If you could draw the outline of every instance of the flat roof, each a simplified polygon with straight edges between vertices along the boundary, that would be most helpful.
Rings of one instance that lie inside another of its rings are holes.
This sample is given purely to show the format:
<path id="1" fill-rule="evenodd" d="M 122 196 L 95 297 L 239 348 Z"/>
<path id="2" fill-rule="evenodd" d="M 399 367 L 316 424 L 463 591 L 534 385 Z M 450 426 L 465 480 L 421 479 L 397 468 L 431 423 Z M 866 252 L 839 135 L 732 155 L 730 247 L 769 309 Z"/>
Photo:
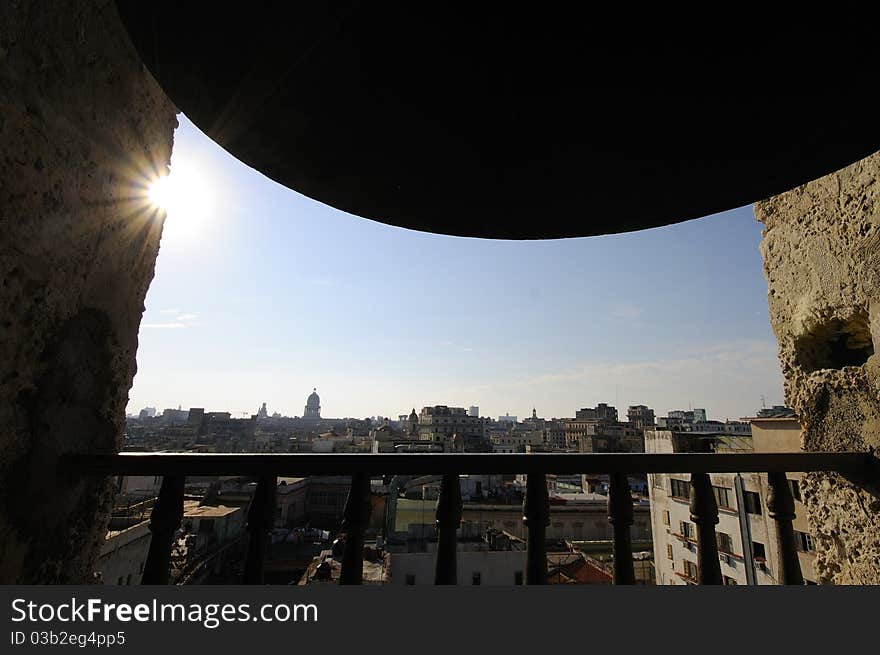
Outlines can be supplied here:
<path id="1" fill-rule="evenodd" d="M 223 505 L 215 506 L 204 505 L 189 508 L 185 508 L 184 516 L 190 518 L 222 518 L 242 509 L 239 507 L 231 507 Z"/>

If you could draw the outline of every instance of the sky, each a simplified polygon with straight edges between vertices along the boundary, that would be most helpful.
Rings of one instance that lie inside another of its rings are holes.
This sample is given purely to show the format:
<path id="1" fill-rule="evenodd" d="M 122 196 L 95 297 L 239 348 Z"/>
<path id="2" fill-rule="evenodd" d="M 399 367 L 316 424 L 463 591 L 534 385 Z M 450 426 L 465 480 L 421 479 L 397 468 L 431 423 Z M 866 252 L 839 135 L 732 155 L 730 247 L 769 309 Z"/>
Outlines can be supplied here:
<path id="1" fill-rule="evenodd" d="M 578 408 L 609 402 L 625 414 L 627 405 L 646 404 L 663 416 L 670 410 L 704 407 L 712 419 L 752 416 L 762 404 L 782 404 L 782 378 L 770 323 L 759 246 L 761 231 L 750 206 L 671 226 L 621 235 L 540 241 L 503 241 L 441 236 L 384 225 L 330 208 L 271 181 L 229 155 L 180 115 L 168 179 L 178 181 L 170 200 L 154 279 L 148 291 L 139 335 L 138 368 L 129 397 L 128 413 L 147 407 L 193 407 L 251 415 L 265 402 L 270 412 L 301 417 L 307 396 L 317 387 L 324 417 L 396 416 L 427 405 L 479 406 L 481 416 L 530 415 L 533 407 L 545 418 L 573 416 Z"/>

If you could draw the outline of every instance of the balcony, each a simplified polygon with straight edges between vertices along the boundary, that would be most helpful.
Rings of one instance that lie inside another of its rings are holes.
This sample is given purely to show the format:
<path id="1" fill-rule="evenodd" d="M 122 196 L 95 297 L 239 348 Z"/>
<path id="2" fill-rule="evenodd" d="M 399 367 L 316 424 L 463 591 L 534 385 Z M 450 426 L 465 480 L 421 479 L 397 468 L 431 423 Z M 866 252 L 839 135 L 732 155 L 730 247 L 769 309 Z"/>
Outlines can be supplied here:
<path id="1" fill-rule="evenodd" d="M 626 475 L 633 473 L 690 473 L 690 518 L 696 526 L 697 576 L 691 582 L 702 585 L 723 585 L 715 527 L 719 517 L 709 473 L 767 472 L 770 491 L 767 504 L 777 535 L 780 584 L 803 585 L 792 522 L 795 507 L 786 471 L 833 472 L 859 484 L 876 477 L 877 459 L 863 452 L 793 453 L 502 454 L 164 454 L 127 452 L 119 454 L 66 455 L 63 459 L 63 469 L 68 476 L 163 475 L 160 492 L 149 519 L 153 535 L 143 577 L 142 584 L 168 584 L 173 536 L 183 517 L 184 485 L 186 475 L 244 475 L 257 477 L 258 484 L 247 514 L 248 545 L 242 584 L 261 584 L 269 532 L 273 526 L 277 476 L 342 475 L 352 477 L 342 525 L 345 538 L 340 585 L 357 585 L 362 583 L 364 535 L 370 516 L 370 478 L 384 473 L 443 475 L 436 516 L 439 537 L 435 566 L 435 585 L 456 584 L 456 533 L 461 521 L 462 503 L 458 475 L 466 474 L 526 473 L 528 482 L 522 517 L 528 532 L 526 585 L 547 585 L 546 529 L 550 522 L 550 506 L 546 480 L 547 474 L 609 474 L 608 519 L 613 531 L 613 584 L 635 584 L 630 532 L 633 519 L 633 505 Z"/>

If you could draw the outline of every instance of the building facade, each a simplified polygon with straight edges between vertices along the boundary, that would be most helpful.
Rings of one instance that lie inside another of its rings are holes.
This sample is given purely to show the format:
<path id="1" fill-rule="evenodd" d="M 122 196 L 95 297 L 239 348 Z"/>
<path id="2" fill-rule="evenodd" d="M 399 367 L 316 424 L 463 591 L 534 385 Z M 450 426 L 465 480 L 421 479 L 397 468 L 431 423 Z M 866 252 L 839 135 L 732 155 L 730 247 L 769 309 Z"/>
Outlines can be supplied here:
<path id="1" fill-rule="evenodd" d="M 709 474 L 720 518 L 715 528 L 723 582 L 729 585 L 776 585 L 779 567 L 774 521 L 769 516 L 766 502 L 768 487 L 766 474 L 750 473 L 728 474 Z M 690 476 L 686 474 L 648 474 L 648 480 L 657 585 L 697 584 L 697 552 L 696 529 L 690 514 Z M 800 427 L 795 419 L 786 425 L 777 424 L 758 428 L 764 431 L 754 445 L 749 438 L 720 433 L 712 434 L 663 430 L 648 430 L 645 437 L 646 452 L 660 453 L 679 452 L 725 452 L 761 450 L 765 452 L 789 452 L 799 449 L 792 443 L 799 438 Z M 804 579 L 809 583 L 816 583 L 812 564 L 814 545 L 805 523 L 799 488 L 800 473 L 789 473 L 798 519 L 794 525 Z"/>
<path id="2" fill-rule="evenodd" d="M 489 441 L 486 435 L 486 427 L 483 418 L 470 416 L 464 408 L 460 407 L 436 406 L 425 406 L 419 414 L 418 435 L 419 440 L 443 445 L 445 451 L 462 450 L 472 452 L 486 451 L 490 449 Z M 455 435 L 459 438 L 459 443 L 454 442 Z"/>

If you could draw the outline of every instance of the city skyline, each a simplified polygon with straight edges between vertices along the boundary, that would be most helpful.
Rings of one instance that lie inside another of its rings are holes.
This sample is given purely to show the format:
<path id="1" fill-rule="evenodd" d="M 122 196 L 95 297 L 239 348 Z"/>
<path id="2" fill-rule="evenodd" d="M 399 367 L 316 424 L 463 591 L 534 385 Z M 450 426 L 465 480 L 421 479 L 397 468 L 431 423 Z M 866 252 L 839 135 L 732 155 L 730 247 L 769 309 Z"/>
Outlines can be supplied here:
<path id="1" fill-rule="evenodd" d="M 708 420 L 730 420 L 734 421 L 744 418 L 754 418 L 759 407 L 752 411 L 736 416 L 719 417 L 713 414 L 711 409 L 692 405 L 672 407 L 661 411 L 644 403 L 640 403 L 618 407 L 613 403 L 603 402 L 619 411 L 621 421 L 625 421 L 627 409 L 631 407 L 644 406 L 655 412 L 657 417 L 664 417 L 673 412 L 683 411 L 704 410 Z M 534 409 L 539 419 L 573 419 L 577 411 L 595 406 L 601 403 L 583 404 L 562 415 L 544 415 L 535 407 L 521 413 L 487 414 L 481 410 L 478 416 L 494 420 L 515 417 L 519 423 L 530 418 Z M 444 406 L 442 403 L 419 404 L 407 410 L 390 413 L 376 413 L 364 415 L 357 415 L 346 413 L 330 416 L 322 411 L 321 419 L 387 419 L 397 421 L 399 417 L 406 415 L 414 409 L 418 415 L 424 407 Z M 169 406 L 147 405 L 138 409 L 126 411 L 129 417 L 136 417 L 141 411 L 149 409 L 156 410 L 156 416 L 160 416 L 164 410 L 186 411 L 197 406 L 179 403 Z M 248 417 L 259 414 L 260 408 L 253 411 L 216 407 L 199 407 L 209 412 L 228 412 L 234 417 Z M 305 413 L 301 410 L 297 413 L 287 414 L 269 406 L 268 403 L 260 403 L 261 408 L 264 404 L 270 417 L 277 413 L 284 418 L 302 418 Z M 764 399 L 758 399 L 765 409 L 772 406 Z M 471 405 L 462 406 L 445 404 L 449 407 L 455 407 L 467 410 Z"/>
<path id="2" fill-rule="evenodd" d="M 253 412 L 265 401 L 272 411 L 298 417 L 310 389 L 318 387 L 326 416 L 396 415 L 425 405 L 478 406 L 484 416 L 529 415 L 533 406 L 544 417 L 564 417 L 581 406 L 646 404 L 661 414 L 674 409 L 705 406 L 713 417 L 733 419 L 753 414 L 762 404 L 784 404 L 776 341 L 770 328 L 759 244 L 761 230 L 750 207 L 658 229 L 621 235 L 546 241 L 500 241 L 441 236 L 397 228 L 345 214 L 279 186 L 228 155 L 181 116 L 172 159 L 172 176 L 186 181 L 185 201 L 169 208 L 154 280 L 147 295 L 139 338 L 138 367 L 127 409 L 198 406 L 220 411 Z"/>

